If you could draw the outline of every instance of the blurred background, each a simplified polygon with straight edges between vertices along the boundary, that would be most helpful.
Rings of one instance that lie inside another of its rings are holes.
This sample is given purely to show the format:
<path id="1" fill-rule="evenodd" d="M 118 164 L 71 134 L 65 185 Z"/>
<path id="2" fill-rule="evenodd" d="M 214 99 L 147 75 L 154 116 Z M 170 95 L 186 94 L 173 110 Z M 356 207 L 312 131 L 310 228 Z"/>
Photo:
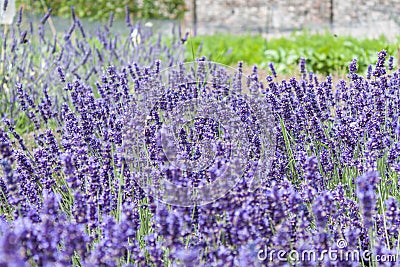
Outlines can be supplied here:
<path id="1" fill-rule="evenodd" d="M 400 0 L 271 0 L 267 1 L 257 0 L 211 0 L 197 1 L 185 1 L 188 11 L 185 15 L 185 21 L 192 19 L 192 23 L 200 34 L 212 31 L 223 31 L 236 32 L 249 31 L 267 34 L 277 34 L 305 28 L 314 29 L 321 29 L 328 28 L 340 34 L 345 33 L 360 36 L 375 37 L 384 34 L 391 38 L 397 34 L 400 24 Z"/>
<path id="2" fill-rule="evenodd" d="M 96 1 L 74 0 L 7 0 L 9 7 L 15 7 L 16 14 L 21 6 L 25 16 L 37 22 L 50 7 L 53 11 L 49 24 L 53 31 L 62 32 L 67 31 L 71 24 L 71 6 L 74 6 L 76 14 L 85 25 L 85 29 L 94 29 L 108 22 L 111 14 L 114 19 L 113 33 L 123 33 L 126 29 L 125 24 L 126 8 L 128 8 L 131 21 L 141 22 L 152 27 L 156 31 L 162 33 L 164 37 L 171 38 L 174 32 L 180 38 L 184 38 L 186 31 L 188 36 L 186 59 L 190 60 L 203 55 L 214 61 L 234 66 L 240 60 L 250 67 L 256 63 L 260 68 L 268 68 L 269 62 L 274 62 L 278 72 L 291 73 L 296 69 L 300 57 L 305 57 L 311 70 L 325 74 L 334 72 L 345 73 L 349 62 L 356 56 L 359 60 L 359 70 L 364 71 L 376 58 L 376 52 L 384 49 L 391 55 L 395 56 L 400 65 L 400 0 L 221 0 L 100 0 Z M 4 0 L 0 0 L 0 6 L 3 6 Z M 0 18 L 4 15 L 0 8 Z"/>
<path id="3" fill-rule="evenodd" d="M 338 34 L 349 34 L 356 36 L 377 37 L 382 34 L 390 38 L 394 38 L 400 30 L 400 0 L 263 0 L 139 0 L 116 0 L 112 1 L 106 0 L 91 1 L 77 0 L 16 0 L 17 7 L 22 6 L 25 12 L 34 15 L 43 14 L 48 7 L 52 7 L 54 16 L 63 17 L 70 17 L 70 6 L 74 6 L 77 14 L 80 18 L 86 18 L 91 21 L 106 21 L 112 11 L 116 19 L 123 19 L 125 15 L 125 6 L 129 7 L 131 19 L 140 20 L 168 20 L 179 21 L 186 28 L 190 28 L 193 35 L 200 34 L 229 33 L 257 33 L 269 36 L 274 36 L 306 28 L 312 30 L 329 29 Z"/>

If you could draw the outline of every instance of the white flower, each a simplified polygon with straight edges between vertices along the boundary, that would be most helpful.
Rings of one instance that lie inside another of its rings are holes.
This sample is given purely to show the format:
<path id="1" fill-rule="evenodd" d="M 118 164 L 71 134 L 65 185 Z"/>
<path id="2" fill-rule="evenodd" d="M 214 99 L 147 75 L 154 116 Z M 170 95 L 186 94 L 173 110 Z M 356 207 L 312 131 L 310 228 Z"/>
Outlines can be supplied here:
<path id="1" fill-rule="evenodd" d="M 134 44 L 134 46 L 138 46 L 141 42 L 141 37 L 137 29 L 136 28 L 132 31 L 131 36 L 132 40 Z"/>

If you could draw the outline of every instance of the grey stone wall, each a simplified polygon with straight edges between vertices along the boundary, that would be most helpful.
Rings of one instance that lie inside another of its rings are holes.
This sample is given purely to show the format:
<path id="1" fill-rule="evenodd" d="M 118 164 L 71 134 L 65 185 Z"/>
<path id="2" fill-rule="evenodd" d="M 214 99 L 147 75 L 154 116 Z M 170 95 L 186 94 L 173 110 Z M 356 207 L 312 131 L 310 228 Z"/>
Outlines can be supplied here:
<path id="1" fill-rule="evenodd" d="M 397 31 L 400 24 L 400 0 L 263 0 L 196 0 L 197 34 L 204 34 L 222 32 L 255 32 L 268 34 L 307 28 L 315 29 L 332 28 L 343 29 L 341 28 L 364 27 L 372 31 L 376 34 L 376 26 L 383 31 L 388 30 Z M 186 0 L 188 11 L 185 18 L 185 26 L 193 28 L 194 9 L 193 4 L 194 0 Z M 333 13 L 333 20 L 330 18 Z"/>

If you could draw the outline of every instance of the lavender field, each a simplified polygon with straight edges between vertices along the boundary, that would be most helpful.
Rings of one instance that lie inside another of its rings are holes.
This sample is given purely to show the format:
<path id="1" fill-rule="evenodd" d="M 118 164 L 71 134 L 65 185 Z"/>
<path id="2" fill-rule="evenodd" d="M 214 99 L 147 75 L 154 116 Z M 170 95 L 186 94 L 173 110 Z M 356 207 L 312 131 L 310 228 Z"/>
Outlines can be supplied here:
<path id="1" fill-rule="evenodd" d="M 257 65 L 247 74 L 241 61 L 236 67 L 225 66 L 201 57 L 189 62 L 185 59 L 185 43 L 190 41 L 190 36 L 175 26 L 172 39 L 154 31 L 151 25 L 130 21 L 128 9 L 123 34 L 113 32 L 113 18 L 93 31 L 86 30 L 72 8 L 72 24 L 68 31 L 54 36 L 49 26 L 50 11 L 37 25 L 25 19 L 21 10 L 14 24 L 1 37 L 0 86 L 0 223 L 0 266 L 373 266 L 399 266 L 400 240 L 400 120 L 400 70 L 395 67 L 396 58 L 380 50 L 365 74 L 358 72 L 356 59 L 350 62 L 346 79 L 322 78 L 306 70 L 306 58 L 299 59 L 300 76 L 282 80 L 271 62 L 267 77 L 258 74 Z"/>

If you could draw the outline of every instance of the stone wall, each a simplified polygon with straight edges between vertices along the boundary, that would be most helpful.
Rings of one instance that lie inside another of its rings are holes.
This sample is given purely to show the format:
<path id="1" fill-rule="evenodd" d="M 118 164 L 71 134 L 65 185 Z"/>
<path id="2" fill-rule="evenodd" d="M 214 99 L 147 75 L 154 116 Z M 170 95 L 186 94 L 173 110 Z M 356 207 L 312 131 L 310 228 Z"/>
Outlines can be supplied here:
<path id="1" fill-rule="evenodd" d="M 295 30 L 304 28 L 319 29 L 337 27 L 357 27 L 361 25 L 369 27 L 377 23 L 389 22 L 396 26 L 400 25 L 400 0 L 268 0 L 196 0 L 197 34 L 203 34 L 221 32 L 247 32 L 270 33 Z M 188 11 L 185 18 L 185 26 L 193 28 L 194 9 L 193 4 L 194 0 L 186 0 Z M 333 14 L 333 21 L 330 15 Z"/>

